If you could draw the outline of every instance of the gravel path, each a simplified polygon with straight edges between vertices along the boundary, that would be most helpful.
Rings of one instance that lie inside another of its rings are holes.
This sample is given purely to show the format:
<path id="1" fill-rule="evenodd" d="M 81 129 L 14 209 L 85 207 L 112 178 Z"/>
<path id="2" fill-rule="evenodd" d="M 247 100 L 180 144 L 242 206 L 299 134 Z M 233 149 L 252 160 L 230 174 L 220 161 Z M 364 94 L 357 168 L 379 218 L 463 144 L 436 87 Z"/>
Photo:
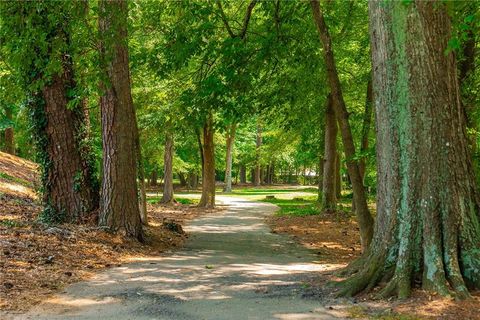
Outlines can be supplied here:
<path id="1" fill-rule="evenodd" d="M 324 266 L 314 263 L 315 254 L 296 244 L 288 237 L 271 233 L 264 221 L 265 216 L 273 213 L 277 208 L 271 204 L 247 201 L 239 198 L 218 196 L 218 200 L 229 207 L 226 211 L 197 218 L 184 228 L 191 235 L 184 248 L 164 257 L 152 258 L 106 270 L 90 280 L 72 285 L 61 294 L 47 301 L 27 314 L 18 316 L 14 319 L 113 319 L 117 320 L 132 319 L 341 319 L 336 311 L 322 305 L 317 293 L 308 288 L 306 283 L 317 271 L 324 270 Z"/>

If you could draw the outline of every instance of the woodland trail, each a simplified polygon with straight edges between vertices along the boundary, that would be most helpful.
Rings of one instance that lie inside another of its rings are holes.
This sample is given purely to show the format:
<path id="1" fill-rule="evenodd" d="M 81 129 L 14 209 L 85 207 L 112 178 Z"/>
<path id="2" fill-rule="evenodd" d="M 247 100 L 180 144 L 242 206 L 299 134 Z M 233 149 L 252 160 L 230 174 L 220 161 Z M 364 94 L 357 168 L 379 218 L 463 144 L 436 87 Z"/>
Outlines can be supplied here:
<path id="1" fill-rule="evenodd" d="M 271 233 L 264 221 L 265 216 L 273 213 L 278 208 L 271 204 L 249 201 L 239 198 L 218 196 L 218 200 L 228 207 L 225 211 L 204 216 L 190 222 L 185 229 L 191 235 L 184 248 L 166 256 L 130 263 L 104 271 L 90 280 L 72 285 L 62 293 L 46 301 L 27 314 L 18 316 L 14 319 L 232 319 L 338 319 L 342 317 L 323 305 L 320 296 L 306 285 L 307 280 L 319 275 L 314 271 L 326 270 L 324 265 L 314 263 L 316 255 L 292 241 L 289 237 Z"/>

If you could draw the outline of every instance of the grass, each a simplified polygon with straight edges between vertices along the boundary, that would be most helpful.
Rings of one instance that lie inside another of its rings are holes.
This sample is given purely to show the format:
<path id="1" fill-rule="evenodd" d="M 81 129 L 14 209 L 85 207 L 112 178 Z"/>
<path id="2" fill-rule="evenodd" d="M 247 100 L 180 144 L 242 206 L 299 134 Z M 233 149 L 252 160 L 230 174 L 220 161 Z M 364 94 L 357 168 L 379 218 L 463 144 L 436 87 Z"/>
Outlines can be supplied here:
<path id="1" fill-rule="evenodd" d="M 175 197 L 175 200 L 179 203 L 186 205 L 191 205 L 198 204 L 199 201 L 196 199 L 189 198 Z M 148 197 L 147 202 L 151 204 L 156 204 L 160 203 L 161 199 L 161 196 L 156 196 L 152 197 Z"/>
<path id="2" fill-rule="evenodd" d="M 11 176 L 3 172 L 0 172 L 0 178 L 8 181 L 17 183 L 24 186 L 30 187 L 31 185 L 31 183 L 30 182 L 17 177 Z"/>
<path id="3" fill-rule="evenodd" d="M 280 207 L 280 210 L 275 214 L 285 216 L 298 216 L 317 215 L 321 213 L 321 211 L 317 205 L 315 196 L 310 196 L 306 197 L 287 199 L 277 199 L 279 198 L 269 199 L 266 198 L 260 201 L 274 204 Z"/>

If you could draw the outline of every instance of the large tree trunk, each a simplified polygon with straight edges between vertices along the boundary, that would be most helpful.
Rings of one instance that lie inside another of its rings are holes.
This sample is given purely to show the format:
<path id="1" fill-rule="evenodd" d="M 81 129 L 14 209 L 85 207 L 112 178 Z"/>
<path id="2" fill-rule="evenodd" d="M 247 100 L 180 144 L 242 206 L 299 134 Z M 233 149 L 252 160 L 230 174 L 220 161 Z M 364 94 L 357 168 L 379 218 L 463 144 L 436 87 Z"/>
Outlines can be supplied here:
<path id="1" fill-rule="evenodd" d="M 337 127 L 337 123 L 333 107 L 332 95 L 328 95 L 325 113 L 324 157 L 323 170 L 323 177 L 321 205 L 324 210 L 335 210 L 337 202 L 336 191 L 336 156 L 337 152 L 336 147 Z"/>
<path id="2" fill-rule="evenodd" d="M 348 172 L 352 182 L 353 194 L 356 205 L 356 214 L 359 225 L 362 245 L 364 252 L 368 247 L 371 241 L 373 233 L 373 219 L 368 209 L 366 196 L 355 155 L 355 148 L 351 130 L 348 118 L 348 111 L 346 107 L 336 66 L 333 53 L 331 40 L 318 0 L 311 0 L 312 9 L 315 23 L 317 27 L 322 45 L 326 65 L 328 82 L 332 95 L 335 113 L 340 126 L 343 144 L 347 161 L 346 161 Z"/>
<path id="3" fill-rule="evenodd" d="M 203 133 L 203 156 L 204 162 L 202 180 L 202 193 L 200 201 L 198 206 L 206 208 L 214 208 L 215 204 L 215 166 L 214 143 L 214 137 L 213 116 L 210 114 L 204 126 Z"/>
<path id="4" fill-rule="evenodd" d="M 235 138 L 236 124 L 233 124 L 227 128 L 226 147 L 226 160 L 225 181 L 225 185 L 224 192 L 232 192 L 232 170 L 233 154 L 233 150 Z"/>
<path id="5" fill-rule="evenodd" d="M 261 159 L 261 155 L 262 137 L 262 129 L 260 125 L 261 124 L 257 124 L 256 139 L 256 155 L 253 182 L 254 186 L 260 186 L 261 182 L 261 162 L 260 164 Z"/>
<path id="6" fill-rule="evenodd" d="M 103 144 L 103 175 L 99 225 L 108 227 L 113 231 L 123 230 L 127 235 L 137 238 L 140 242 L 144 240 L 137 193 L 137 158 L 136 145 L 137 131 L 136 118 L 131 94 L 127 39 L 127 4 L 125 0 L 113 1 L 101 0 L 99 26 L 101 37 L 100 57 L 107 81 L 101 85 L 103 92 L 100 100 Z"/>
<path id="7" fill-rule="evenodd" d="M 43 180 L 43 200 L 45 207 L 44 217 L 48 220 L 59 222 L 63 221 L 74 222 L 86 219 L 90 213 L 98 208 L 98 186 L 94 175 L 90 149 L 84 138 L 84 130 L 82 130 L 84 119 L 82 111 L 78 108 L 71 109 L 67 107 L 69 100 L 67 91 L 75 87 L 71 59 L 66 54 L 63 58 L 64 73 L 53 76 L 52 80 L 42 89 L 42 94 L 45 122 L 44 133 L 46 138 L 43 152 L 45 158 L 42 162 L 46 164 Z"/>
<path id="8" fill-rule="evenodd" d="M 5 146 L 5 152 L 10 154 L 15 155 L 14 131 L 14 130 L 13 126 L 9 126 L 11 127 L 6 128 L 4 132 Z M 5 115 L 8 120 L 11 121 L 13 120 L 13 111 L 11 107 L 6 107 L 5 110 Z"/>
<path id="9" fill-rule="evenodd" d="M 357 274 L 345 282 L 342 294 L 350 295 L 372 287 L 382 280 L 389 280 L 381 295 L 409 296 L 413 282 L 421 282 L 423 288 L 444 295 L 468 296 L 467 286 L 480 289 L 480 217 L 479 212 L 480 206 L 465 129 L 465 122 L 460 103 L 455 58 L 453 53 L 446 54 L 451 27 L 445 4 L 426 1 L 415 1 L 407 5 L 401 2 L 370 1 L 369 6 L 377 128 L 377 168 L 378 172 L 377 219 L 374 238 L 369 251 L 355 265 L 360 268 Z"/>
<path id="10" fill-rule="evenodd" d="M 336 198 L 339 199 L 341 198 L 342 186 L 341 166 L 341 156 L 340 152 L 337 151 L 336 153 L 335 162 L 335 186 Z"/>
<path id="11" fill-rule="evenodd" d="M 366 158 L 365 153 L 367 152 L 369 143 L 369 135 L 371 126 L 373 94 L 372 81 L 370 78 L 367 85 L 367 91 L 365 104 L 365 108 L 363 118 L 361 138 L 360 152 L 362 156 L 358 164 L 361 178 L 363 183 L 366 169 Z"/>
<path id="12" fill-rule="evenodd" d="M 167 132 L 165 136 L 164 162 L 164 184 L 162 201 L 161 202 L 165 204 L 172 204 L 174 201 L 173 175 L 173 165 L 174 143 L 173 135 L 171 132 Z"/>

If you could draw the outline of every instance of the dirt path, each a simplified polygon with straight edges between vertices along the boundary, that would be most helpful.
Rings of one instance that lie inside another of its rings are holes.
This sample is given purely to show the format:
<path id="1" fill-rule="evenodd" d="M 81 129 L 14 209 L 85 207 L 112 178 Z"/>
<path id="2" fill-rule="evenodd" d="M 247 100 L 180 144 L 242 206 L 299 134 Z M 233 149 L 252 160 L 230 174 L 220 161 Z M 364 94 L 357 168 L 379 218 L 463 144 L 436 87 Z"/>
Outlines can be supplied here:
<path id="1" fill-rule="evenodd" d="M 268 226 L 264 224 L 264 216 L 274 212 L 277 208 L 270 204 L 248 201 L 238 198 L 218 196 L 218 200 L 229 206 L 221 213 L 205 216 L 193 221 L 185 229 L 191 235 L 185 247 L 176 253 L 129 264 L 107 270 L 89 281 L 78 283 L 67 288 L 65 292 L 47 301 L 26 315 L 18 316 L 14 319 L 228 319 L 339 319 L 336 311 L 322 305 L 305 283 L 319 270 L 325 270 L 324 266 L 315 263 L 315 254 L 296 244 L 288 237 L 270 233 Z"/>

